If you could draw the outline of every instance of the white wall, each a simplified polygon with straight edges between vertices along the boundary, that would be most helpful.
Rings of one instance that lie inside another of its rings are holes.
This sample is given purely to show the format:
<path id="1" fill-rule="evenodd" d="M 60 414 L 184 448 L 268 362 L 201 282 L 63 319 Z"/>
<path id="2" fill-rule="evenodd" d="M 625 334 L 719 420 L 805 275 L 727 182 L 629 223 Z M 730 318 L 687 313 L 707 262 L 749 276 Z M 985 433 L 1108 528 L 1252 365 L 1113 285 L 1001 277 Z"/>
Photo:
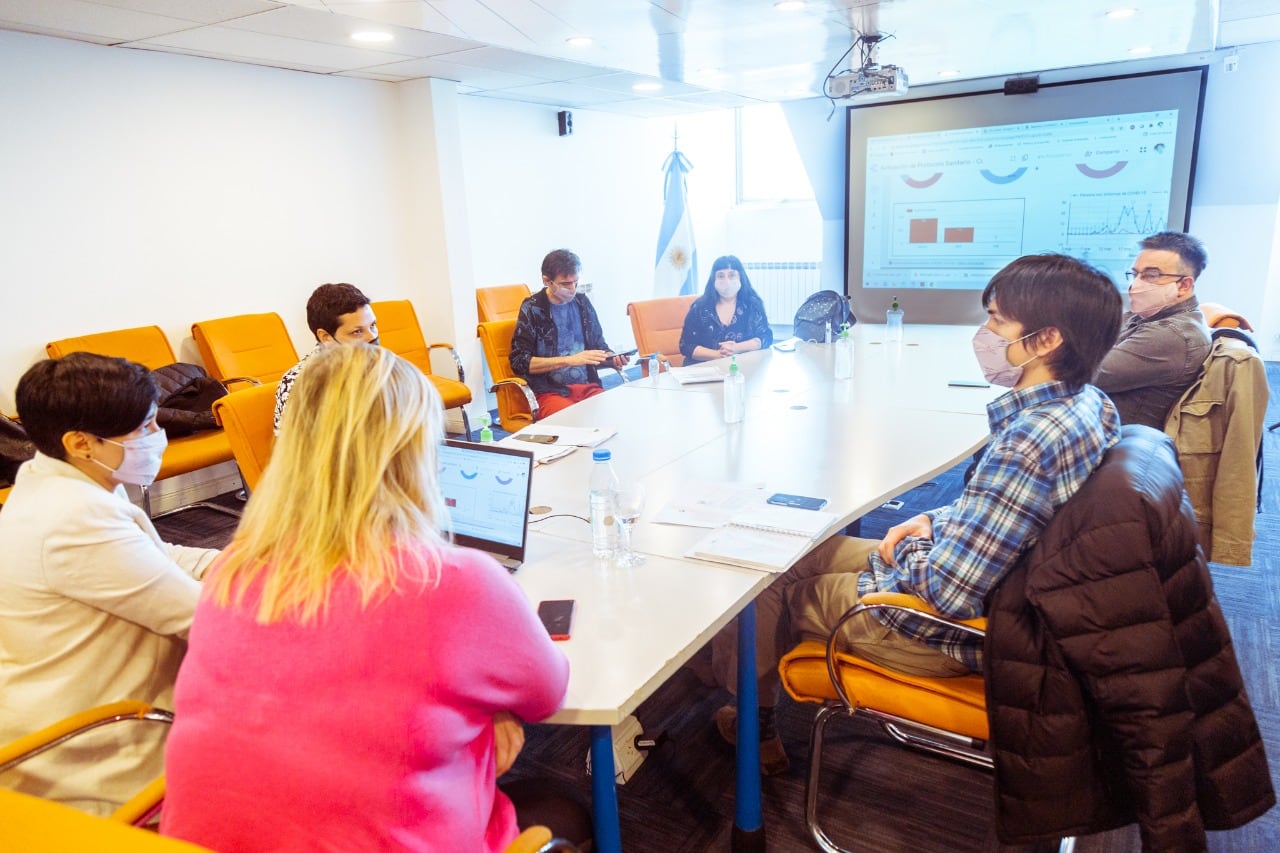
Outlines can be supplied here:
<path id="1" fill-rule="evenodd" d="M 593 284 L 590 296 L 613 348 L 629 349 L 634 341 L 626 311 L 628 301 L 653 298 L 653 272 L 663 205 L 663 164 L 672 147 L 673 126 L 678 127 L 680 147 L 694 166 L 687 180 L 702 282 L 715 256 L 732 250 L 723 246 L 725 213 L 732 202 L 734 182 L 732 113 L 722 111 L 664 120 L 627 117 L 599 111 L 574 110 L 574 134 L 558 137 L 556 109 L 477 97 L 459 98 L 470 229 L 477 287 L 523 281 L 536 290 L 540 285 L 540 264 L 547 251 L 565 246 L 583 259 L 581 282 Z"/>
<path id="2" fill-rule="evenodd" d="M 183 360 L 199 361 L 188 331 L 193 321 L 247 312 L 276 311 L 283 316 L 298 347 L 305 351 L 313 342 L 305 327 L 305 300 L 315 286 L 326 281 L 353 281 L 375 299 L 413 296 L 420 304 L 432 291 L 421 283 L 425 261 L 403 230 L 409 221 L 404 158 L 438 158 L 438 152 L 407 151 L 396 85 L 323 76 L 189 57 L 116 49 L 12 32 L 0 32 L 0 108 L 4 129 L 0 134 L 0 271 L 12 325 L 0 339 L 0 408 L 13 413 L 13 387 L 47 341 L 77 334 L 141 325 L 160 324 Z M 441 217 L 448 201 L 440 196 L 429 204 Z M 429 113 L 417 135 L 435 135 Z"/>

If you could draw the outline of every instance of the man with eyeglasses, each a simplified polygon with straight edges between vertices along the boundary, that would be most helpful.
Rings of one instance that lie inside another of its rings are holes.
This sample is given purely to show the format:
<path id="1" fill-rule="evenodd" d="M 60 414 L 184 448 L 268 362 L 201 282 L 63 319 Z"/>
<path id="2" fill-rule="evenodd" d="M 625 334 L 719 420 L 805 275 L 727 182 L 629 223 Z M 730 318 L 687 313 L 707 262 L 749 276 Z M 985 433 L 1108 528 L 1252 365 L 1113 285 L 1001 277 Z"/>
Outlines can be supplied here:
<path id="1" fill-rule="evenodd" d="M 511 344 L 509 359 L 514 372 L 526 379 L 538 403 L 540 416 L 547 416 L 604 391 L 596 367 L 606 363 L 619 370 L 626 364 L 626 357 L 615 355 L 604 339 L 598 316 L 587 297 L 577 291 L 581 263 L 578 255 L 566 249 L 558 249 L 549 253 L 542 262 L 542 281 L 545 288 L 525 299 L 520 307 Z"/>
<path id="2" fill-rule="evenodd" d="M 1135 423 L 1162 429 L 1170 408 L 1198 376 L 1210 349 L 1209 331 L 1194 292 L 1195 282 L 1207 264 L 1207 255 L 1201 241 L 1181 232 L 1162 232 L 1144 239 L 1133 268 L 1128 271 L 1130 312 L 1126 313 L 1117 342 L 1102 362 L 1093 382 L 1113 399 L 1125 425 Z"/>

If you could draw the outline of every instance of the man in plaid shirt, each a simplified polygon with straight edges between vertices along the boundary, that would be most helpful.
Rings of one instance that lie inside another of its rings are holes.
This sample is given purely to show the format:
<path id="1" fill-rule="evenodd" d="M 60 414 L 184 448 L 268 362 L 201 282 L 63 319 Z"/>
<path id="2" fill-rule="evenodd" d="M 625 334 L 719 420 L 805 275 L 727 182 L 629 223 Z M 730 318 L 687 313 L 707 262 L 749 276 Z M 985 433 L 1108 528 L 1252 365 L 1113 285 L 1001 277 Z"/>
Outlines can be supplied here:
<path id="1" fill-rule="evenodd" d="M 920 596 L 945 615 L 960 618 L 978 617 L 986 594 L 1034 543 L 1057 509 L 1074 494 L 1120 437 L 1120 420 L 1110 399 L 1088 382 L 1117 337 L 1122 311 L 1118 289 L 1105 274 L 1071 257 L 1050 254 L 1021 257 L 995 275 L 982 295 L 989 319 L 974 337 L 974 351 L 989 382 L 1013 389 L 988 405 L 991 437 L 961 496 L 952 504 L 924 513 L 890 529 L 882 541 L 836 536 L 819 546 L 757 598 L 757 669 L 761 707 L 761 758 L 767 772 L 787 763 L 772 727 L 765 729 L 778 694 L 777 660 L 799 639 L 826 640 L 838 619 L 870 591 L 904 592 Z M 899 671 L 926 676 L 960 675 L 981 669 L 980 647 L 975 639 L 941 632 L 916 620 L 869 614 L 847 624 L 846 646 L 863 657 Z M 732 637 L 726 632 L 713 646 L 717 675 L 732 687 L 735 664 Z M 715 719 L 723 734 L 734 713 L 728 705 Z"/>

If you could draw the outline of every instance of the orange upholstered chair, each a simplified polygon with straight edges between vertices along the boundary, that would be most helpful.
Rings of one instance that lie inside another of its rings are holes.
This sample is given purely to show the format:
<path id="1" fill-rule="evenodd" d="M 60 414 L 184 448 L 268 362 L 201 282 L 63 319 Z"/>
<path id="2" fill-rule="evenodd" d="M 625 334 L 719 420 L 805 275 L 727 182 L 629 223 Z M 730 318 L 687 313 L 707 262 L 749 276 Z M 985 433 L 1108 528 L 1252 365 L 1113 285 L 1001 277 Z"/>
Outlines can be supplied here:
<path id="1" fill-rule="evenodd" d="M 479 323 L 477 329 L 487 366 L 494 383 L 490 389 L 497 397 L 500 426 L 506 431 L 515 432 L 537 419 L 539 406 L 534 395 L 523 378 L 516 375 L 511 367 L 509 358 L 516 319 L 507 319 Z"/>
<path id="2" fill-rule="evenodd" d="M 147 326 L 66 338 L 46 344 L 46 354 L 55 359 L 77 351 L 127 359 L 153 370 L 177 362 L 175 354 L 162 330 L 157 326 Z M 160 480 L 233 460 L 233 454 L 228 439 L 222 430 L 205 430 L 192 435 L 171 439 L 164 453 L 160 471 L 156 479 Z M 166 515 L 193 508 L 204 508 L 239 517 L 239 512 L 211 503 L 198 502 L 174 509 L 160 515 Z M 143 509 L 151 516 L 149 487 L 142 487 Z"/>
<path id="3" fill-rule="evenodd" d="M 27 760 L 54 749 L 88 732 L 107 726 L 160 723 L 167 726 L 173 722 L 173 713 L 137 700 L 125 700 L 99 706 L 77 713 L 0 747 L 0 774 Z M 160 776 L 145 786 L 109 816 L 109 820 L 119 824 L 146 825 L 158 812 L 165 793 L 164 777 Z M 44 839 L 45 843 L 30 847 L 20 846 L 8 849 L 102 849 L 94 846 L 82 847 L 64 847 Z M 9 831 L 12 827 L 7 819 L 0 818 L 0 823 Z M 6 834 L 6 840 L 16 840 Z"/>
<path id="4" fill-rule="evenodd" d="M 919 616 L 979 636 L 984 634 L 986 619 L 958 621 L 939 616 L 925 601 L 910 595 L 894 593 L 868 593 L 836 625 L 828 642 L 804 641 L 783 657 L 779 667 L 784 687 L 796 701 L 820 703 L 824 706 L 816 715 L 810 740 L 810 764 L 806 795 L 806 811 L 810 832 L 823 850 L 842 851 L 819 826 L 817 811 L 822 752 L 826 727 L 833 718 L 859 714 L 876 719 L 890 736 L 902 743 L 989 769 L 994 764 L 985 747 L 989 732 L 983 676 L 977 674 L 944 678 L 917 677 L 897 672 L 837 649 L 836 642 L 844 623 L 865 611 L 882 609 L 915 611 Z"/>
<path id="5" fill-rule="evenodd" d="M 487 322 L 516 318 L 521 303 L 532 294 L 528 285 L 523 283 L 512 284 L 478 288 L 476 292 L 478 322 Z"/>
<path id="6" fill-rule="evenodd" d="M 682 366 L 685 360 L 678 347 L 685 318 L 691 304 L 696 300 L 697 295 L 684 295 L 629 303 L 627 307 L 644 375 L 648 374 L 648 355 L 657 352 L 663 360 L 674 366 Z"/>
<path id="7" fill-rule="evenodd" d="M 462 414 L 464 429 L 468 440 L 472 437 L 465 407 L 473 400 L 470 389 L 465 383 L 465 376 L 460 358 L 451 344 L 439 342 L 427 344 L 412 303 L 408 300 L 371 302 L 377 321 L 381 344 L 414 364 L 429 378 L 441 396 L 445 409 L 458 408 Z M 446 349 L 452 358 L 457 378 L 451 378 L 435 373 L 431 361 L 431 350 Z"/>
<path id="8" fill-rule="evenodd" d="M 198 322 L 192 325 L 191 332 L 209 374 L 224 383 L 247 379 L 259 383 L 275 382 L 298 362 L 299 357 L 283 321 L 278 314 L 272 312 L 240 315 Z"/>
<path id="9" fill-rule="evenodd" d="M 275 397 L 278 381 L 250 387 L 216 400 L 213 405 L 214 416 L 226 433 L 245 486 L 250 492 L 254 489 L 270 457 L 274 439 L 274 417 Z"/>

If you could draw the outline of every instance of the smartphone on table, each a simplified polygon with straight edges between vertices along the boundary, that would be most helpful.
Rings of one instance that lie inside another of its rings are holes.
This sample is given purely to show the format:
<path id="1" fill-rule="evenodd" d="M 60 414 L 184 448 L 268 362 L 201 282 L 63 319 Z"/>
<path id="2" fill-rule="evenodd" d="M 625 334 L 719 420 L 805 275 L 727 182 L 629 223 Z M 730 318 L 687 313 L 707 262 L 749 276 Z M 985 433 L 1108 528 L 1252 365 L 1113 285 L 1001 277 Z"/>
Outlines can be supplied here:
<path id="1" fill-rule="evenodd" d="M 819 510 L 826 506 L 828 500 L 820 498 L 782 493 L 775 493 L 766 500 L 770 504 L 810 510 Z"/>
<path id="2" fill-rule="evenodd" d="M 538 616 L 547 630 L 552 640 L 563 641 L 570 639 L 575 600 L 544 600 L 538 604 L 537 609 Z"/>

